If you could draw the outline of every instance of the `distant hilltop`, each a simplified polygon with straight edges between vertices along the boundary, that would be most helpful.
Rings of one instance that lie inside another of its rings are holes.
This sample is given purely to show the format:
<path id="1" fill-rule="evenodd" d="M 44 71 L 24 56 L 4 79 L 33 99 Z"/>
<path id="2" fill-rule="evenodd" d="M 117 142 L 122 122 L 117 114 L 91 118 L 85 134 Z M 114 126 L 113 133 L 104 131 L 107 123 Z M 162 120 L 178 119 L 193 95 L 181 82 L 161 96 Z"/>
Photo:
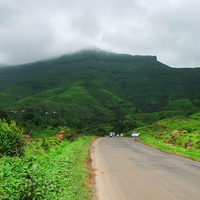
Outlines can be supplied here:
<path id="1" fill-rule="evenodd" d="M 134 57 L 136 62 L 137 61 L 146 61 L 144 62 L 149 61 L 157 61 L 157 56 L 153 55 L 155 56 L 145 55 L 136 55 Z"/>
<path id="2" fill-rule="evenodd" d="M 157 56 L 153 55 L 133 55 L 120 53 L 116 53 L 102 50 L 98 48 L 87 48 L 89 49 L 84 49 L 71 54 L 67 54 L 60 57 L 61 59 L 66 58 L 71 59 L 73 58 L 82 60 L 91 59 L 98 61 L 99 60 L 107 62 L 119 62 L 119 63 L 123 62 L 127 63 L 134 62 L 146 62 L 157 61 Z"/>

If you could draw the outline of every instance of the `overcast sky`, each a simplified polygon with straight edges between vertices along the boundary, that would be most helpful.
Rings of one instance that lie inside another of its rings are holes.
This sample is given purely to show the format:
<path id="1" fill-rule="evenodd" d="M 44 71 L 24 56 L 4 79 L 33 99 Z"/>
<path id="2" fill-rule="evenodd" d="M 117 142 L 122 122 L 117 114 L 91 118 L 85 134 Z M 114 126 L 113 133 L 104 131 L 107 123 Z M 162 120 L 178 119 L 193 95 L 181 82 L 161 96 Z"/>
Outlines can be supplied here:
<path id="1" fill-rule="evenodd" d="M 109 51 L 120 53 L 126 53 L 134 55 L 156 55 L 160 61 L 170 66 L 196 66 L 200 67 L 200 0 L 0 0 L 0 63 L 9 64 L 18 64 L 27 63 L 50 58 L 94 46 Z"/>

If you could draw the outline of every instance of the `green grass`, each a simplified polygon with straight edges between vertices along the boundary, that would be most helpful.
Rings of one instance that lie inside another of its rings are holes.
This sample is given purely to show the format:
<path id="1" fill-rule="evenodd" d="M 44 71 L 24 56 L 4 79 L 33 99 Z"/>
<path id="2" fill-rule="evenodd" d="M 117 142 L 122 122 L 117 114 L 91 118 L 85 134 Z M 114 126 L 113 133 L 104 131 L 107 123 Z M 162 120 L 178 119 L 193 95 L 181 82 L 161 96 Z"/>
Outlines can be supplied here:
<path id="1" fill-rule="evenodd" d="M 157 148 L 160 150 L 170 153 L 180 155 L 198 161 L 200 161 L 200 132 L 199 121 L 195 117 L 197 114 L 195 116 L 191 116 L 191 117 L 187 119 L 185 118 L 171 118 L 160 120 L 155 123 L 151 125 L 138 128 L 138 131 L 141 133 L 140 140 L 146 144 Z"/>
<path id="2" fill-rule="evenodd" d="M 0 159 L 0 180 L 1 184 L 0 193 L 0 199 L 8 199 L 12 200 L 25 199 L 34 199 L 41 200 L 45 199 L 72 200 L 78 200 L 82 199 L 86 200 L 91 198 L 90 190 L 86 184 L 88 177 L 88 171 L 86 167 L 86 160 L 88 156 L 88 147 L 92 141 L 92 137 L 82 137 L 71 143 L 63 140 L 60 145 L 53 140 L 49 141 L 42 141 L 46 143 L 45 148 L 41 144 L 41 140 L 30 142 L 26 149 L 26 155 L 20 158 L 16 157 L 12 158 L 4 157 Z"/>

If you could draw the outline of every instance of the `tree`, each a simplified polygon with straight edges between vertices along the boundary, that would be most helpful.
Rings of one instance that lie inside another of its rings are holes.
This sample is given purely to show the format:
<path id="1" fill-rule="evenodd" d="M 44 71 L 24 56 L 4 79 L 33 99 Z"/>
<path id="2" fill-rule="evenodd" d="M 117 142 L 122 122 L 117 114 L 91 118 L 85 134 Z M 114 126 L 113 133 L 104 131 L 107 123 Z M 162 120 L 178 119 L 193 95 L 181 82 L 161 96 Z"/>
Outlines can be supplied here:
<path id="1" fill-rule="evenodd" d="M 97 129 L 97 135 L 100 136 L 105 136 L 107 133 L 105 129 L 101 127 Z"/>
<path id="2" fill-rule="evenodd" d="M 116 133 L 120 133 L 123 132 L 126 127 L 124 123 L 122 122 L 116 122 L 114 126 L 114 130 Z"/>
<path id="3" fill-rule="evenodd" d="M 24 120 L 29 122 L 30 120 L 32 122 L 35 117 L 36 116 L 32 113 L 28 113 L 24 115 Z"/>
<path id="4" fill-rule="evenodd" d="M 8 117 L 7 118 L 7 113 L 4 111 L 0 110 L 0 119 L 7 119 Z"/>

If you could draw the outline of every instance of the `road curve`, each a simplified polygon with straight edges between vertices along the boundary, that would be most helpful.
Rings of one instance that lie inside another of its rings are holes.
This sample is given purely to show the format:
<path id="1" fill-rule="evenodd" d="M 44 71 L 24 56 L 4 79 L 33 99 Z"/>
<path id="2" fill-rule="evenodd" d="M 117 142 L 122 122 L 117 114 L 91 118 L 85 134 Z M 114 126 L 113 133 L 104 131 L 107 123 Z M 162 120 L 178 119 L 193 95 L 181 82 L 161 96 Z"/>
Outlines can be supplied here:
<path id="1" fill-rule="evenodd" d="M 96 173 L 96 188 L 98 200 L 200 200 L 200 163 L 181 157 L 172 155 L 159 151 L 156 149 L 149 147 L 137 142 L 132 138 L 119 138 L 115 137 L 113 138 L 105 137 L 94 141 L 91 153 L 92 162 L 92 166 Z"/>

